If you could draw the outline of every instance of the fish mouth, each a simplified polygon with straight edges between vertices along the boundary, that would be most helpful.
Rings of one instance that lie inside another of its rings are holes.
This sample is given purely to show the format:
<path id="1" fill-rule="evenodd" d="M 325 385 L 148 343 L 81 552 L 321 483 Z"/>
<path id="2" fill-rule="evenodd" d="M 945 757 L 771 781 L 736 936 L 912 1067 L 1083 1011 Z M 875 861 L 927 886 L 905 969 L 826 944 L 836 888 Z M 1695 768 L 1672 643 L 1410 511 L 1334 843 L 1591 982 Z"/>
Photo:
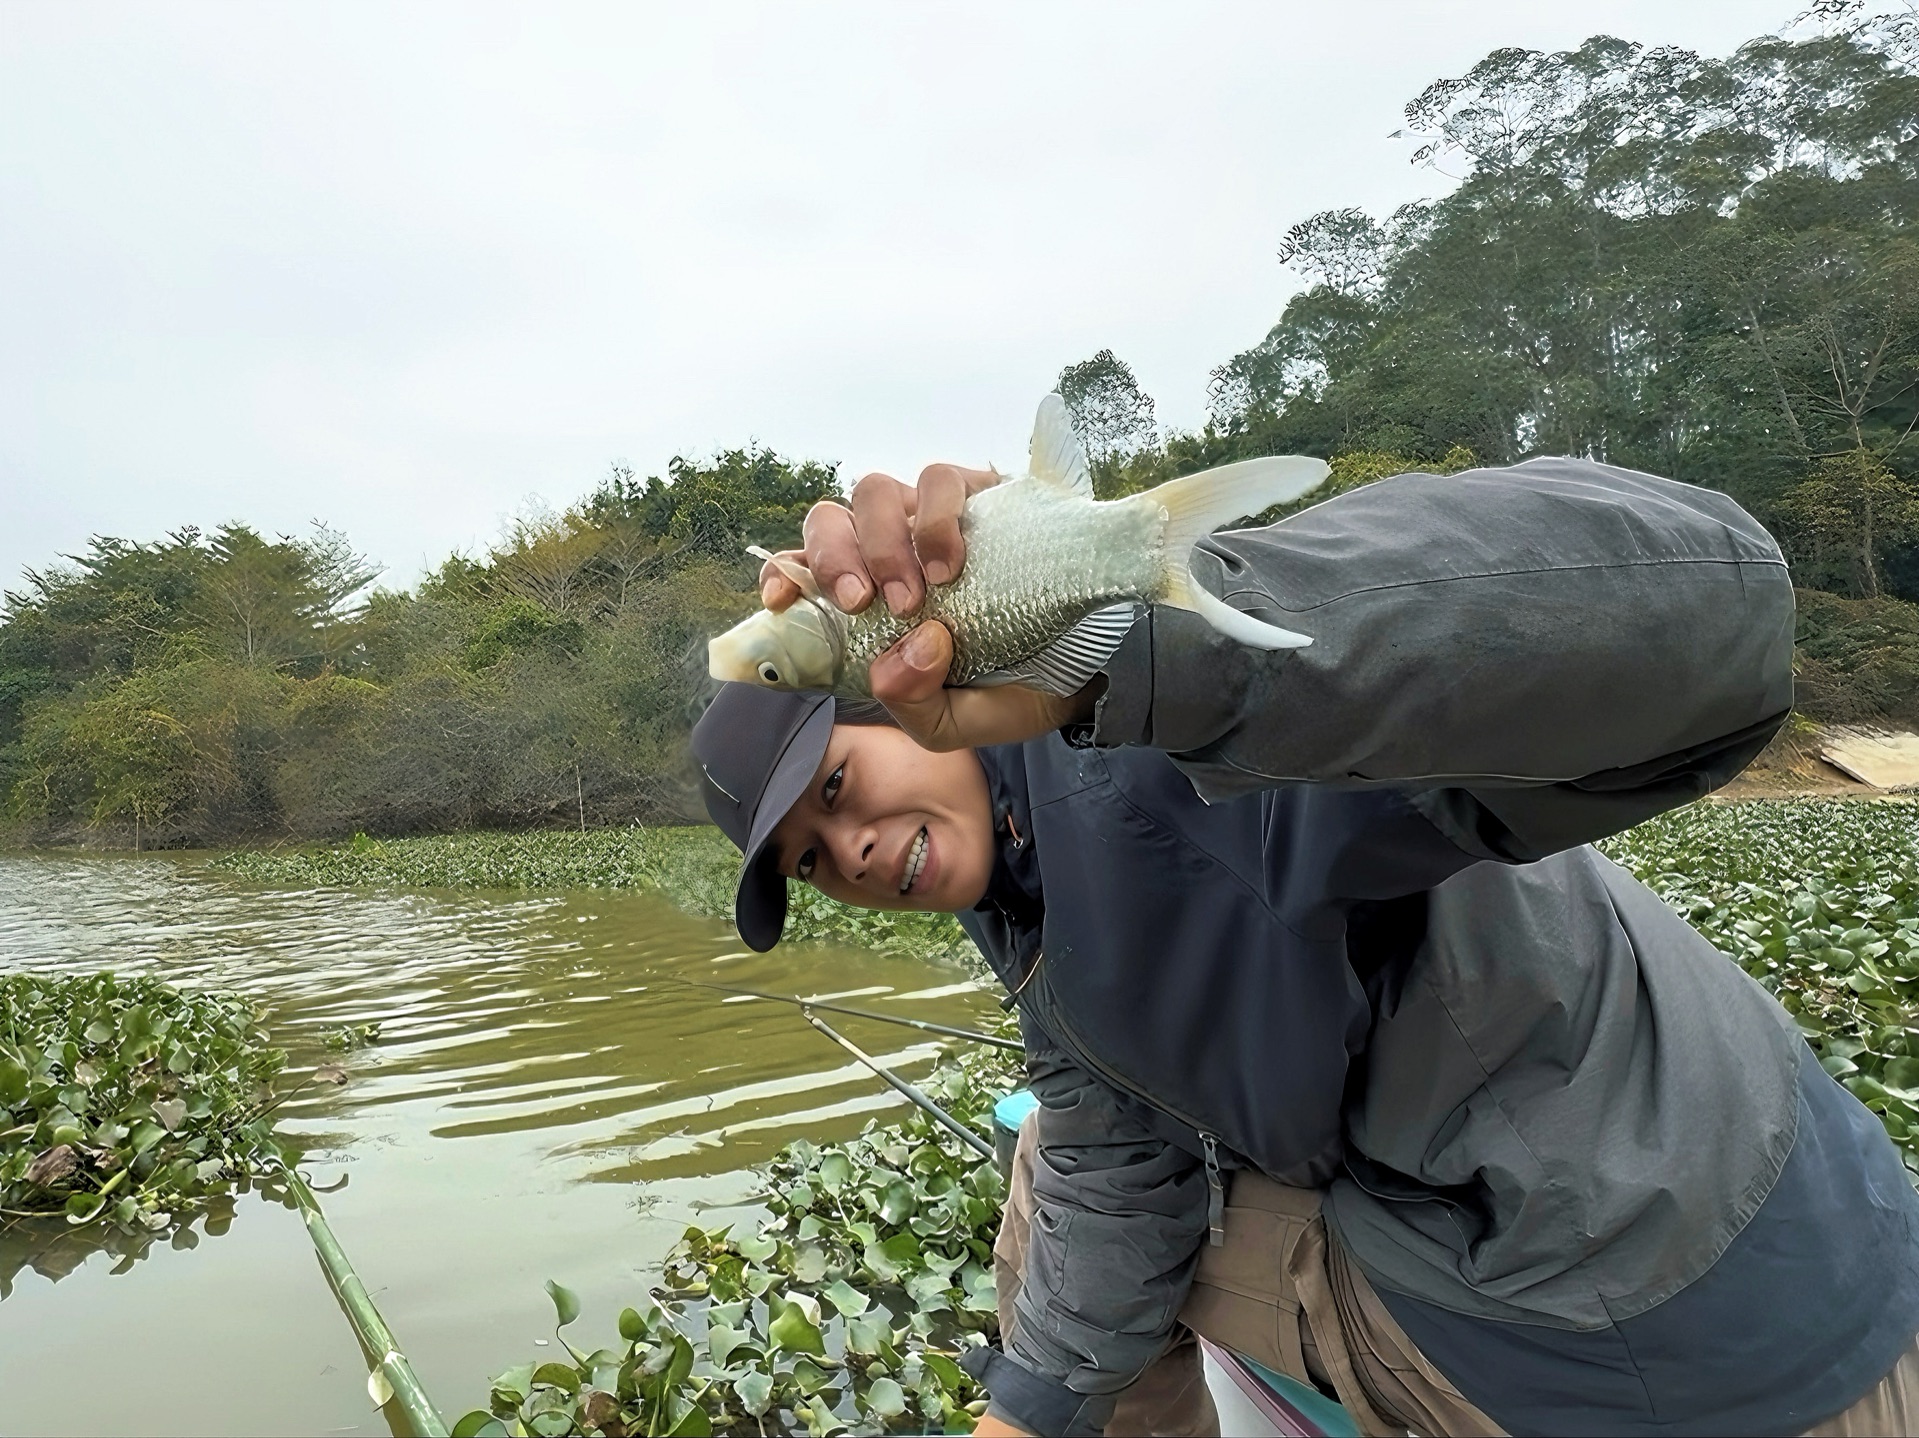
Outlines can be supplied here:
<path id="1" fill-rule="evenodd" d="M 902 874 L 897 891 L 902 895 L 909 894 L 925 870 L 930 853 L 930 836 L 926 826 L 921 826 L 908 849 L 902 868 Z"/>

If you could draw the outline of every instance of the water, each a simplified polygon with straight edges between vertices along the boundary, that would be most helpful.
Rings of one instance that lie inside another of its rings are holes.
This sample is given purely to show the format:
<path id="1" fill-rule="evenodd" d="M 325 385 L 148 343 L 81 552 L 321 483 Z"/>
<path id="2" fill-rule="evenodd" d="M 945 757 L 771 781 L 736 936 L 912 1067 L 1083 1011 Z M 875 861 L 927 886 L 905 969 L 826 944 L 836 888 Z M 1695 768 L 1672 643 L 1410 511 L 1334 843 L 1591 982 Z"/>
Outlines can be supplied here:
<path id="1" fill-rule="evenodd" d="M 748 955 L 725 925 L 687 917 L 653 896 L 579 891 L 553 895 L 264 890 L 206 870 L 191 858 L 0 857 L 0 969 L 121 970 L 246 993 L 257 1001 L 297 1083 L 322 1062 L 345 1062 L 345 1087 L 310 1086 L 287 1107 L 285 1128 L 312 1147 L 305 1171 L 321 1186 L 329 1221 L 448 1421 L 484 1402 L 488 1375 L 551 1351 L 553 1312 L 541 1284 L 553 1277 L 581 1294 L 584 1315 L 567 1335 L 587 1348 L 613 1343 L 618 1308 L 641 1301 L 661 1256 L 689 1223 L 725 1223 L 751 1206 L 751 1167 L 792 1137 L 843 1138 L 900 1100 L 782 1005 L 732 1000 L 676 981 L 702 979 L 815 995 L 950 1023 L 977 1024 L 996 1006 L 956 969 L 824 946 Z M 365 1363 L 292 1211 L 243 1195 L 229 1218 L 203 1222 L 133 1261 L 42 1225 L 0 1232 L 0 1332 L 0 1433 L 386 1433 L 363 1388 Z M 885 1063 L 923 1073 L 939 1049 L 910 1030 L 847 1018 L 844 1031 Z M 323 1048 L 322 1032 L 368 1021 L 382 1024 L 380 1042 L 342 1057 Z"/>

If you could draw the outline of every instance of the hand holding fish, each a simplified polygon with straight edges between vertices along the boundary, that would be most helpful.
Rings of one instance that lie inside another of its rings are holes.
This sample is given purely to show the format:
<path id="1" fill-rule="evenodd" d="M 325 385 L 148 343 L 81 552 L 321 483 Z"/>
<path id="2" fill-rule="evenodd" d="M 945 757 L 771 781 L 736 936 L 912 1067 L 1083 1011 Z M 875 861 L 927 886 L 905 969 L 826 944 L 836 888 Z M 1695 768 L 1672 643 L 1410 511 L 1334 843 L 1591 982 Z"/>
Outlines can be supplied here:
<path id="1" fill-rule="evenodd" d="M 1194 547 L 1221 524 L 1303 496 L 1325 479 L 1326 464 L 1300 456 L 1261 457 L 1170 480 L 1147 491 L 1101 503 L 1063 401 L 1056 393 L 1040 404 L 1027 473 L 1004 483 L 992 472 L 933 465 L 911 489 L 884 475 L 870 475 L 855 487 L 849 506 L 819 503 L 804 522 L 805 548 L 776 555 L 756 548 L 764 608 L 708 643 L 709 670 L 714 678 L 791 690 L 828 691 L 850 702 L 879 700 L 928 747 L 949 748 L 1027 738 L 1080 716 L 1092 683 L 1148 603 L 1190 609 L 1227 637 L 1261 651 L 1294 649 L 1312 640 L 1236 609 L 1199 583 L 1189 565 Z"/>
<path id="2" fill-rule="evenodd" d="M 924 748 L 938 752 L 1026 741 L 1075 722 L 1089 721 L 1103 682 L 1090 682 L 1076 694 L 1063 696 L 1017 684 L 982 687 L 948 687 L 945 681 L 955 658 L 951 633 L 938 620 L 928 620 L 874 659 L 868 675 L 872 692 L 903 730 Z"/>
<path id="3" fill-rule="evenodd" d="M 876 592 L 883 594 L 894 616 L 911 614 L 924 600 L 927 584 L 948 584 L 964 566 L 965 548 L 960 521 L 968 499 L 1002 479 L 997 472 L 937 463 L 922 471 L 917 486 L 907 486 L 887 474 L 868 474 L 853 487 L 848 505 L 826 500 L 812 506 L 803 525 L 804 549 L 784 552 L 764 562 L 760 575 L 761 600 L 769 611 L 782 612 L 802 597 L 801 587 L 782 570 L 795 562 L 806 567 L 823 592 L 831 595 L 842 611 L 855 615 L 868 607 Z"/>

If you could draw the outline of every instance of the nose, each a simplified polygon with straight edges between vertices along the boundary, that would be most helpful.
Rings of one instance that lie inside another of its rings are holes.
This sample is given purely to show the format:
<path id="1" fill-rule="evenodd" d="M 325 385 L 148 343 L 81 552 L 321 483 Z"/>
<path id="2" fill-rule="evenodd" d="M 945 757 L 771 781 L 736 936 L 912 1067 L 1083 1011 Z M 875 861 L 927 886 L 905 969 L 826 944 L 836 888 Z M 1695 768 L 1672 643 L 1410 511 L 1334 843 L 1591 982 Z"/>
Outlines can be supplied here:
<path id="1" fill-rule="evenodd" d="M 848 878 L 856 882 L 864 880 L 877 847 L 877 830 L 869 825 L 838 827 L 826 836 L 840 870 Z"/>

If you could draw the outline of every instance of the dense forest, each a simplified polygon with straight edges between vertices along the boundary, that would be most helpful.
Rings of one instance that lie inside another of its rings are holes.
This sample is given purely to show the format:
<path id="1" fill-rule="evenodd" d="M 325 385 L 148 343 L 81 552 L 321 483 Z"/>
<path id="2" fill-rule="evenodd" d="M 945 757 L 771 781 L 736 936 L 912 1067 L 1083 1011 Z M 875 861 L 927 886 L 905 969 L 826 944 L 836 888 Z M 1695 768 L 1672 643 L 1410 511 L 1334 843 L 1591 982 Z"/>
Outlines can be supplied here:
<path id="1" fill-rule="evenodd" d="M 1919 23 L 1837 1 L 1814 8 L 1807 33 L 1760 37 L 1722 60 L 1600 36 L 1567 53 L 1503 50 L 1415 97 L 1404 112 L 1414 160 L 1463 177 L 1446 196 L 1380 217 L 1349 208 L 1306 217 L 1285 236 L 1277 257 L 1309 281 L 1261 341 L 1212 372 L 1209 421 L 1196 432 L 1163 432 L 1130 369 L 1106 350 L 1059 377 L 1107 496 L 1252 454 L 1306 451 L 1335 459 L 1335 489 L 1392 474 L 1569 452 L 1727 490 L 1773 527 L 1793 564 L 1801 592 L 1801 707 L 1821 718 L 1919 717 Z M 837 492 L 832 466 L 737 450 L 642 481 L 620 469 L 566 513 L 522 518 L 485 558 L 453 557 L 411 592 L 385 591 L 339 533 L 268 539 L 240 525 L 143 542 L 96 538 L 88 552 L 29 575 L 0 616 L 0 793 L 18 832 L 180 844 L 244 834 L 331 834 L 667 818 L 686 809 L 683 738 L 704 691 L 701 640 L 754 603 L 744 545 L 791 543 L 807 505 Z"/>

